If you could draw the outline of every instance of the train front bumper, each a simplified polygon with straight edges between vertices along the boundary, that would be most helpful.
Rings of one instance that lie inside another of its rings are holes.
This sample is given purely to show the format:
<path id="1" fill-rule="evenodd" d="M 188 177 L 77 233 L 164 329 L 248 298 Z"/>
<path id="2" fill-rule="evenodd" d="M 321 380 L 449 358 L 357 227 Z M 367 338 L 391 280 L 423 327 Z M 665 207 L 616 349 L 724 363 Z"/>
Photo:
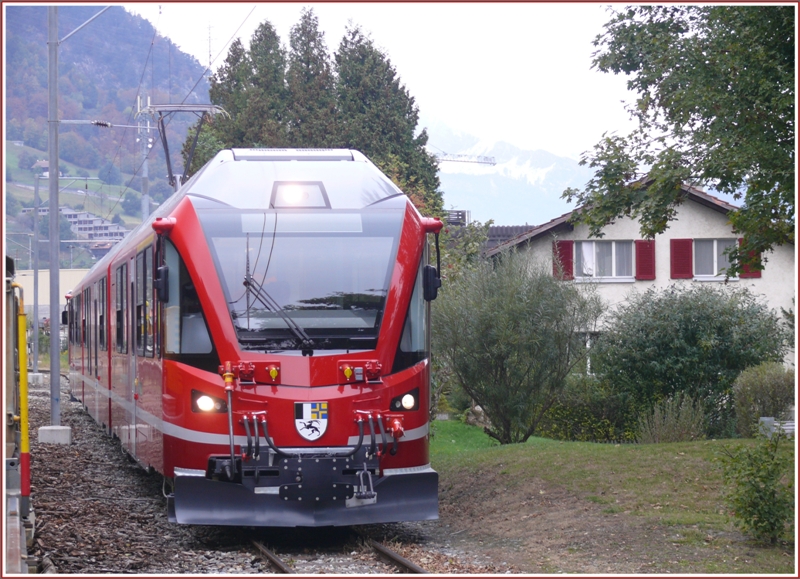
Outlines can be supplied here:
<path id="1" fill-rule="evenodd" d="M 352 525 L 438 519 L 438 473 L 429 466 L 388 470 L 381 476 L 359 474 L 357 465 L 341 466 L 336 477 L 331 477 L 332 459 L 317 461 L 305 459 L 282 460 L 277 473 L 262 471 L 260 477 L 244 476 L 237 481 L 213 480 L 206 471 L 175 469 L 174 492 L 168 498 L 169 520 L 181 524 L 194 524 L 238 526 L 293 527 L 345 526 Z"/>

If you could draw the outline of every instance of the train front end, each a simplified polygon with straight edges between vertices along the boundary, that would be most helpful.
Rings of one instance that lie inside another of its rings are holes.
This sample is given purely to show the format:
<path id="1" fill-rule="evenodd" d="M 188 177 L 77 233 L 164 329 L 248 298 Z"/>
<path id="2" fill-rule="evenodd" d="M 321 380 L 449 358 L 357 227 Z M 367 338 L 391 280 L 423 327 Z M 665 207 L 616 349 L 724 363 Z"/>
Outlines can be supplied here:
<path id="1" fill-rule="evenodd" d="M 164 475 L 174 483 L 169 499 L 170 520 L 180 523 L 259 526 L 335 526 L 438 518 L 438 476 L 429 461 L 430 346 L 429 303 L 439 285 L 436 270 L 427 264 L 427 233 L 438 233 L 442 222 L 422 217 L 402 192 L 360 153 L 354 151 L 274 150 L 223 150 L 183 187 L 184 197 L 169 216 L 153 223 L 162 243 L 163 264 L 157 280 L 162 299 Z"/>

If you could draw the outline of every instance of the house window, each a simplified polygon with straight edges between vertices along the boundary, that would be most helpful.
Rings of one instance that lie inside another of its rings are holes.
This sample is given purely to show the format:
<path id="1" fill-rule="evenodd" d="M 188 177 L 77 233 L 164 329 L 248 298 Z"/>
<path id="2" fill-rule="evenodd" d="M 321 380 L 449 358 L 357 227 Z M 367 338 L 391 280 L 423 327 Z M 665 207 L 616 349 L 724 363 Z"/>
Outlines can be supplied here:
<path id="1" fill-rule="evenodd" d="M 735 247 L 738 242 L 734 239 L 694 239 L 694 274 L 697 278 L 705 276 L 712 277 L 720 275 L 724 275 L 725 271 L 731 265 L 725 253 L 726 249 Z"/>
<path id="2" fill-rule="evenodd" d="M 634 281 L 633 272 L 633 241 L 582 241 L 575 244 L 575 277 L 625 281 Z"/>

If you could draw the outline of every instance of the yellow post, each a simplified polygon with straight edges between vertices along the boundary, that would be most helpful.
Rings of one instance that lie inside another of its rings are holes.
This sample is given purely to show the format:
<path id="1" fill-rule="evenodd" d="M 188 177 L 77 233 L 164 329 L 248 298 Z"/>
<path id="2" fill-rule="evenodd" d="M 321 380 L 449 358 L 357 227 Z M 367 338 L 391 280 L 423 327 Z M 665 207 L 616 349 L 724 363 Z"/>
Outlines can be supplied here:
<path id="1" fill-rule="evenodd" d="M 27 328 L 26 315 L 24 309 L 24 293 L 21 285 L 17 283 L 12 283 L 12 287 L 19 289 L 18 332 L 18 351 L 20 371 L 19 401 L 20 407 L 20 467 L 21 513 L 23 517 L 28 515 L 30 504 L 30 453 L 28 413 L 27 338 Z"/>

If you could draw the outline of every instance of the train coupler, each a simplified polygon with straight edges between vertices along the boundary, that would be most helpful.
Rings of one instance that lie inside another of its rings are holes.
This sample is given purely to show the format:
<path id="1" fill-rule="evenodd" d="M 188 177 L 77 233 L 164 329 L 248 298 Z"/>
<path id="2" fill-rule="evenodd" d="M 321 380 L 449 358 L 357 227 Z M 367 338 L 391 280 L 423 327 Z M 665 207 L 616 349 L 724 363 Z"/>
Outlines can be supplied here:
<path id="1" fill-rule="evenodd" d="M 374 490 L 371 473 L 367 468 L 366 462 L 364 464 L 364 469 L 358 472 L 359 484 L 358 488 L 354 494 L 354 498 L 359 500 L 363 504 L 369 504 L 377 502 L 377 494 Z M 364 481 L 365 477 L 367 479 L 369 490 L 367 490 L 367 486 Z"/>

